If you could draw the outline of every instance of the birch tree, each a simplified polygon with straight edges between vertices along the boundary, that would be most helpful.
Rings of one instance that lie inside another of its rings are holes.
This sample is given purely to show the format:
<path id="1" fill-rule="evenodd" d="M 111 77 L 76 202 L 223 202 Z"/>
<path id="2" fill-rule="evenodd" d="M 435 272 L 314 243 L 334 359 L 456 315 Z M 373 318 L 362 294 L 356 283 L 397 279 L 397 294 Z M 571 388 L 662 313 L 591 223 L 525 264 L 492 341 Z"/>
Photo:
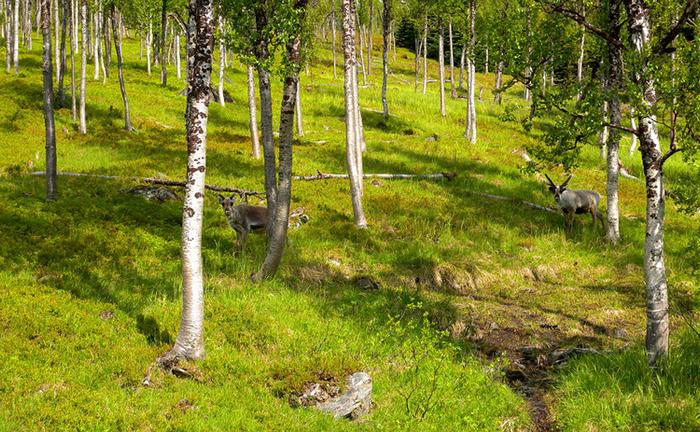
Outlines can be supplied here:
<path id="1" fill-rule="evenodd" d="M 383 76 L 381 96 L 383 109 L 383 113 L 385 117 L 389 115 L 389 111 L 388 107 L 387 98 L 388 68 L 388 52 L 390 48 L 389 44 L 390 42 L 390 30 L 392 19 L 392 0 L 383 0 L 383 7 L 382 26 L 383 30 L 383 49 L 382 54 Z"/>
<path id="2" fill-rule="evenodd" d="M 41 23 L 43 39 L 42 61 L 43 83 L 44 119 L 45 127 L 46 157 L 46 200 L 55 200 L 57 196 L 56 147 L 53 102 L 53 76 L 51 54 L 50 9 L 49 0 L 41 0 Z"/>
<path id="3" fill-rule="evenodd" d="M 87 51 L 87 46 L 89 42 L 88 33 L 88 28 L 87 24 L 88 20 L 88 0 L 81 0 L 81 26 L 82 30 L 81 43 L 81 71 L 80 94 L 79 126 L 80 134 L 87 134 L 86 123 L 86 85 Z"/>
<path id="4" fill-rule="evenodd" d="M 159 363 L 165 368 L 169 368 L 180 359 L 200 359 L 204 357 L 204 317 L 203 272 L 201 244 L 205 189 L 206 148 L 209 96 L 211 84 L 212 60 L 214 45 L 214 21 L 212 0 L 189 0 L 189 27 L 191 31 L 187 46 L 187 56 L 193 60 L 188 62 L 187 77 L 186 139 L 188 156 L 182 227 L 182 255 L 183 299 L 181 323 L 173 348 L 159 359 Z"/>
<path id="5" fill-rule="evenodd" d="M 361 166 L 362 154 L 359 141 L 359 128 L 357 112 L 359 110 L 356 95 L 355 86 L 357 78 L 355 35 L 356 26 L 355 19 L 356 14 L 354 0 L 342 0 L 341 4 L 344 58 L 344 67 L 345 81 L 344 85 L 346 133 L 346 158 L 350 180 L 351 198 L 354 216 L 354 224 L 361 229 L 365 229 L 367 225 L 362 204 L 362 170 Z"/>
<path id="6" fill-rule="evenodd" d="M 271 277 L 277 270 L 281 261 L 286 243 L 290 208 L 292 180 L 292 152 L 293 130 L 296 96 L 298 88 L 298 77 L 302 64 L 302 29 L 306 10 L 307 0 L 294 0 L 291 6 L 290 16 L 285 20 L 287 24 L 287 37 L 286 50 L 287 72 L 284 78 L 280 117 L 279 162 L 279 173 L 277 185 L 277 200 L 273 216 L 273 223 L 268 242 L 268 250 L 264 261 L 258 273 L 254 277 L 255 281 Z M 284 8 L 284 4 L 277 7 Z"/>
<path id="7" fill-rule="evenodd" d="M 468 91 L 466 109 L 466 127 L 464 135 L 472 144 L 476 143 L 477 134 L 476 123 L 475 94 L 475 56 L 476 34 L 475 28 L 476 16 L 476 0 L 470 0 L 469 13 L 469 30 L 468 49 L 466 58 L 466 62 L 468 74 L 467 81 Z"/>
<path id="8" fill-rule="evenodd" d="M 248 93 L 249 115 L 249 126 L 251 134 L 252 148 L 252 154 L 255 159 L 260 159 L 260 145 L 258 135 L 256 99 L 255 91 L 254 68 L 252 65 L 247 65 L 247 72 Z"/>
<path id="9" fill-rule="evenodd" d="M 124 108 L 125 130 L 130 131 L 132 130 L 128 97 L 126 92 L 123 74 L 122 62 L 123 63 L 122 53 L 121 36 L 119 30 L 117 15 L 117 11 L 114 4 L 112 3 L 110 13 L 115 50 L 117 57 L 118 77 Z"/>

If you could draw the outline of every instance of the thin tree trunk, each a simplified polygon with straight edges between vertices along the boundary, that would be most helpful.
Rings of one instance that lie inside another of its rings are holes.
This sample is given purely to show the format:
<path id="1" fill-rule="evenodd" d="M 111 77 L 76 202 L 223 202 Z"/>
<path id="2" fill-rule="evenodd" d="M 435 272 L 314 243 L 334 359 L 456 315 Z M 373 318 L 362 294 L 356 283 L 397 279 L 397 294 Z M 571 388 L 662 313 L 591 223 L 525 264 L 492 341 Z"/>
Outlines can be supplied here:
<path id="1" fill-rule="evenodd" d="M 371 77 L 372 63 L 373 31 L 373 12 L 374 0 L 368 0 L 369 4 L 369 8 L 367 40 L 367 47 L 368 45 L 367 54 L 367 74 Z"/>
<path id="2" fill-rule="evenodd" d="M 577 63 L 577 82 L 579 86 L 579 90 L 577 93 L 577 100 L 581 100 L 582 96 L 582 89 L 581 89 L 583 78 L 583 69 L 585 54 L 585 36 L 586 32 L 585 32 L 582 27 L 581 32 L 581 37 L 579 47 L 579 55 Z"/>
<path id="3" fill-rule="evenodd" d="M 355 225 L 363 230 L 367 225 L 362 205 L 362 189 L 361 185 L 362 179 L 361 174 L 358 170 L 357 160 L 362 158 L 361 151 L 358 156 L 358 145 L 357 140 L 358 134 L 356 120 L 357 102 L 355 98 L 354 83 L 356 79 L 355 36 L 355 13 L 353 0 L 342 0 L 341 8 L 342 12 L 345 83 L 344 87 L 346 118 L 346 156 L 350 181 L 351 196 Z"/>
<path id="4" fill-rule="evenodd" d="M 150 17 L 149 18 L 148 31 L 146 41 L 146 45 L 147 67 L 147 72 L 150 77 L 151 74 L 151 48 L 153 39 L 152 24 Z"/>
<path id="5" fill-rule="evenodd" d="M 182 79 L 181 66 L 181 53 L 180 34 L 180 30 L 175 26 L 175 47 L 174 51 L 175 55 L 175 59 L 177 75 L 177 79 L 180 80 Z M 225 59 L 224 62 L 225 65 Z"/>
<path id="6" fill-rule="evenodd" d="M 381 96 L 383 109 L 383 113 L 385 117 L 389 115 L 389 111 L 388 107 L 387 98 L 388 70 L 388 58 L 390 31 L 390 24 L 392 21 L 391 1 L 385 0 L 383 3 L 383 15 L 382 19 L 383 29 L 383 49 L 382 56 L 383 72 L 382 91 Z"/>
<path id="7" fill-rule="evenodd" d="M 456 92 L 454 76 L 454 65 L 453 44 L 452 21 L 452 17 L 450 17 L 448 26 L 449 30 L 449 41 L 450 63 L 450 77 L 451 97 L 454 98 L 456 97 Z"/>
<path id="8" fill-rule="evenodd" d="M 167 73 L 165 57 L 166 55 L 166 45 L 167 23 L 167 0 L 162 0 L 161 19 L 161 28 L 160 51 L 161 75 L 161 83 L 162 87 L 167 87 Z M 188 49 L 189 52 L 189 46 Z"/>
<path id="9" fill-rule="evenodd" d="M 56 144 L 53 105 L 53 75 L 51 59 L 50 5 L 48 0 L 41 0 L 42 10 L 43 58 L 42 68 L 43 72 L 43 90 L 45 131 L 46 149 L 46 200 L 55 200 L 57 196 Z"/>
<path id="10" fill-rule="evenodd" d="M 445 79 L 444 68 L 444 27 L 441 21 L 440 23 L 439 28 L 439 84 L 440 106 L 440 112 L 443 118 L 446 116 L 445 103 L 445 94 L 444 83 Z"/>
<path id="11" fill-rule="evenodd" d="M 419 74 L 421 55 L 422 43 L 419 39 L 417 34 L 414 39 L 415 45 L 415 71 L 414 92 L 417 92 L 419 79 Z"/>
<path id="12" fill-rule="evenodd" d="M 465 135 L 473 145 L 476 143 L 476 134 L 477 136 L 476 125 L 475 96 L 475 47 L 476 41 L 475 26 L 476 4 L 476 0 L 470 0 L 470 6 L 469 29 L 469 41 L 467 61 L 468 77 L 468 93 L 466 110 L 467 117 Z"/>
<path id="13" fill-rule="evenodd" d="M 495 94 L 494 99 L 496 103 L 501 104 L 502 102 L 502 92 L 500 91 L 502 84 L 502 79 L 504 64 L 502 58 L 498 63 L 497 67 L 495 84 L 494 88 L 495 90 Z M 502 54 L 502 50 L 498 53 Z"/>
<path id="14" fill-rule="evenodd" d="M 102 64 L 103 68 L 103 83 L 105 83 L 109 77 L 111 62 L 111 38 L 109 30 L 110 26 L 109 19 L 110 21 L 109 12 L 104 10 L 104 5 L 102 5 L 101 16 L 102 20 L 103 42 L 104 47 Z"/>
<path id="15" fill-rule="evenodd" d="M 113 36 L 117 58 L 118 77 L 124 106 L 125 130 L 130 131 L 132 130 L 130 119 L 130 114 L 128 98 L 126 93 L 123 75 L 122 64 L 123 62 L 121 46 L 121 41 L 117 19 L 117 13 L 113 3 L 111 6 L 111 19 Z"/>
<path id="16" fill-rule="evenodd" d="M 428 22 L 428 18 L 426 13 L 424 20 L 423 46 L 423 94 L 426 94 L 427 90 L 427 44 Z"/>
<path id="17" fill-rule="evenodd" d="M 606 237 L 607 241 L 616 245 L 620 239 L 618 197 L 618 183 L 620 167 L 619 158 L 620 128 L 622 120 L 619 94 L 623 92 L 622 86 L 623 82 L 623 55 L 621 49 L 609 43 L 608 49 L 608 63 L 607 92 L 610 96 L 609 107 L 609 113 L 611 125 L 607 142 L 607 224 Z M 616 40 L 620 40 L 620 2 L 608 2 L 608 33 Z"/>
<path id="18" fill-rule="evenodd" d="M 266 36 L 268 20 L 264 5 L 258 4 L 255 9 L 256 23 L 256 31 L 258 35 L 255 52 L 258 62 L 258 72 L 261 112 L 261 137 L 263 150 L 265 183 L 265 190 L 267 198 L 268 219 L 267 223 L 268 239 L 271 235 L 271 229 L 274 224 L 274 218 L 277 199 L 277 184 L 276 161 L 272 127 L 272 107 L 270 73 L 262 65 L 269 56 L 269 41 Z"/>
<path id="19" fill-rule="evenodd" d="M 640 94 L 647 109 L 640 114 L 638 131 L 645 177 L 647 206 L 646 211 L 646 231 L 644 253 L 644 267 L 646 286 L 646 312 L 647 316 L 646 341 L 647 360 L 651 366 L 655 366 L 668 352 L 669 323 L 668 290 L 664 256 L 664 233 L 665 195 L 663 181 L 663 160 L 657 126 L 657 121 L 653 111 L 657 99 L 653 79 L 653 75 L 649 74 L 645 49 L 650 42 L 649 8 L 642 0 L 624 0 L 627 13 L 627 22 L 629 37 L 641 68 L 637 73 L 640 78 Z"/>
<path id="20" fill-rule="evenodd" d="M 633 133 L 631 137 L 631 144 L 629 148 L 629 155 L 633 155 L 638 143 L 637 135 Z M 632 106 L 630 109 L 630 116 L 631 128 L 636 131 L 637 129 L 635 114 L 635 110 Z"/>
<path id="21" fill-rule="evenodd" d="M 223 19 L 220 13 L 218 18 L 219 30 L 219 65 L 218 88 L 218 92 L 219 102 L 222 107 L 225 107 L 224 90 L 225 68 L 225 56 L 224 33 Z"/>
<path id="22" fill-rule="evenodd" d="M 87 134 L 86 125 L 86 84 L 87 62 L 87 46 L 89 42 L 88 39 L 88 0 L 82 0 L 81 7 L 82 12 L 81 15 L 82 30 L 81 45 L 81 71 L 80 94 L 79 130 L 81 134 Z"/>
<path id="23" fill-rule="evenodd" d="M 98 1 L 96 5 L 93 14 L 93 18 L 94 22 L 93 27 L 93 52 L 94 68 L 93 79 L 97 81 L 100 76 L 101 62 L 100 45 L 100 23 L 101 21 L 99 17 L 100 15 L 100 2 Z"/>
<path id="24" fill-rule="evenodd" d="M 394 22 L 392 19 L 391 26 L 391 43 L 393 55 L 393 61 L 396 62 L 396 41 L 394 31 Z"/>
<path id="25" fill-rule="evenodd" d="M 300 98 L 300 81 L 297 76 L 297 87 L 295 93 L 295 99 L 296 97 L 295 106 L 296 116 L 297 136 L 300 137 L 304 136 L 303 124 L 302 120 L 302 108 Z"/>
<path id="26" fill-rule="evenodd" d="M 63 85 L 66 71 L 66 38 L 68 30 L 69 6 L 68 0 L 63 0 L 63 15 L 61 25 L 61 33 L 60 48 L 59 52 L 60 62 L 57 66 L 59 70 L 58 77 L 58 107 L 65 107 L 65 93 Z"/>
<path id="27" fill-rule="evenodd" d="M 298 76 L 301 64 L 301 26 L 299 26 L 296 35 L 287 44 L 287 60 L 293 70 L 285 78 L 284 82 L 280 116 L 279 143 L 279 172 L 277 188 L 277 201 L 273 218 L 273 224 L 268 244 L 267 254 L 259 271 L 253 279 L 259 280 L 271 277 L 277 270 L 282 258 L 287 236 L 292 183 L 292 149 L 295 103 L 298 99 L 297 92 L 299 87 Z M 293 7 L 302 13 L 297 17 L 303 21 L 306 4 L 306 0 L 297 0 Z"/>
<path id="28" fill-rule="evenodd" d="M 598 144 L 600 152 L 600 159 L 606 159 L 606 146 L 608 139 L 609 131 L 608 126 L 603 126 L 599 133 L 598 140 Z M 603 118 L 607 123 L 608 117 L 609 106 L 608 101 L 604 101 L 601 110 Z M 602 85 L 605 86 L 605 84 Z"/>
<path id="29" fill-rule="evenodd" d="M 484 73 L 487 74 L 489 73 L 489 49 L 487 45 L 485 48 L 485 56 L 484 69 Z"/>
<path id="30" fill-rule="evenodd" d="M 6 9 L 5 7 L 6 14 L 5 18 L 6 36 L 6 70 L 8 73 L 11 71 L 13 63 L 13 49 L 14 45 L 13 38 L 13 28 L 12 21 L 11 17 L 13 16 L 12 7 L 13 9 L 12 0 L 6 0 Z"/>
<path id="31" fill-rule="evenodd" d="M 182 237 L 182 254 L 183 300 L 181 322 L 177 337 L 173 348 L 159 359 L 162 365 L 167 366 L 180 359 L 197 360 L 205 355 L 203 335 L 204 314 L 203 271 L 201 245 L 205 190 L 206 147 L 209 96 L 211 81 L 212 57 L 214 38 L 214 24 L 212 0 L 190 0 L 189 5 L 190 20 L 189 27 L 194 30 L 188 42 L 188 56 L 194 60 L 188 64 L 188 85 L 186 117 L 186 130 L 188 155 L 185 194 L 183 208 Z"/>
<path id="32" fill-rule="evenodd" d="M 359 25 L 359 19 L 355 19 L 358 24 L 357 32 L 359 37 L 359 42 L 360 46 L 359 53 L 359 64 L 360 62 L 363 78 L 363 86 L 366 86 L 367 80 L 367 75 L 365 63 L 364 58 L 364 39 L 363 35 L 364 33 Z"/>
<path id="33" fill-rule="evenodd" d="M 74 39 L 75 33 L 74 29 L 78 26 L 76 19 L 75 12 L 76 4 L 75 0 L 71 0 L 71 7 L 70 34 L 70 48 L 71 70 L 71 97 L 72 119 L 74 123 L 77 121 L 77 108 L 76 87 L 75 83 L 76 79 L 75 66 L 75 52 L 77 49 L 75 48 L 76 42 Z"/>
<path id="34" fill-rule="evenodd" d="M 19 0 L 15 0 L 13 11 L 13 60 L 14 70 L 16 74 L 19 74 Z"/>
<path id="35" fill-rule="evenodd" d="M 337 79 L 336 52 L 336 29 L 335 2 L 334 0 L 330 0 L 331 14 L 332 41 L 333 70 L 333 80 Z"/>
<path id="36" fill-rule="evenodd" d="M 254 68 L 250 64 L 247 68 L 248 80 L 248 91 L 249 113 L 249 122 L 252 144 L 252 154 L 255 159 L 260 159 L 260 147 L 258 135 L 255 89 L 254 74 Z"/>

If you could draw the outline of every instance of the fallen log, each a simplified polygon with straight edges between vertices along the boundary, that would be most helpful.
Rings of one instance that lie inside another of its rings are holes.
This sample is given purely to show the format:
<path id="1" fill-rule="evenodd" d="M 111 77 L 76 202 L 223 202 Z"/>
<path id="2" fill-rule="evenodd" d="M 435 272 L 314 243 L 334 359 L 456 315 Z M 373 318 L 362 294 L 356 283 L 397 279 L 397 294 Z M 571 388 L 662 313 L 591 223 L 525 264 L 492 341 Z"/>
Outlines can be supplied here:
<path id="1" fill-rule="evenodd" d="M 401 179 L 420 178 L 444 178 L 450 180 L 454 179 L 457 175 L 456 173 L 443 172 L 445 173 L 421 174 L 364 174 L 363 178 Z M 304 176 L 293 176 L 294 180 L 307 181 L 333 179 L 347 179 L 349 174 L 343 174 L 323 173 L 318 170 L 316 175 Z"/>
<path id="2" fill-rule="evenodd" d="M 68 172 L 58 172 L 57 176 L 76 177 L 86 177 L 113 180 L 133 180 L 151 184 L 155 184 L 167 186 L 185 187 L 186 183 L 181 181 L 177 181 L 150 177 L 145 178 L 133 176 L 118 176 Z M 263 192 L 251 191 L 233 187 L 229 187 L 207 184 L 205 186 L 206 189 L 218 192 L 228 192 L 237 194 L 242 197 L 253 196 L 261 197 L 265 195 Z M 36 176 L 42 176 L 46 175 L 45 171 L 35 171 L 30 174 Z"/>

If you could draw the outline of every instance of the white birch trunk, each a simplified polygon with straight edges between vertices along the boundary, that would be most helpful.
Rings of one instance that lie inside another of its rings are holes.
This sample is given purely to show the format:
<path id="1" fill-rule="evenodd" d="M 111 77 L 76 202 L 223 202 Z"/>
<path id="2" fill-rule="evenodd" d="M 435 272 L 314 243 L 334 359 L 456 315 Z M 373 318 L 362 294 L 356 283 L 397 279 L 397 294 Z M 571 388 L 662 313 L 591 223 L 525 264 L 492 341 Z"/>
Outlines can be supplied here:
<path id="1" fill-rule="evenodd" d="M 452 19 L 450 16 L 448 25 L 449 31 L 449 42 L 450 64 L 450 77 L 451 97 L 454 98 L 456 97 L 456 92 L 454 76 L 454 63 L 453 42 L 452 23 Z"/>
<path id="2" fill-rule="evenodd" d="M 300 137 L 304 136 L 303 124 L 302 119 L 302 110 L 300 98 L 301 89 L 300 86 L 300 81 L 297 77 L 296 88 L 296 92 L 295 99 L 296 97 L 295 110 L 296 116 L 297 136 Z"/>
<path id="3" fill-rule="evenodd" d="M 579 55 L 577 65 L 577 82 L 579 86 L 582 86 L 583 76 L 583 69 L 585 54 L 585 36 L 586 32 L 581 28 L 581 37 L 579 47 Z M 577 94 L 577 100 L 580 100 L 582 97 L 582 91 L 580 88 Z"/>
<path id="4" fill-rule="evenodd" d="M 13 64 L 15 73 L 18 74 L 19 72 L 19 0 L 15 0 L 13 12 Z M 56 42 L 58 39 L 58 28 L 57 26 L 56 35 Z M 59 69 L 60 62 L 56 62 L 57 69 Z M 58 46 L 56 51 L 58 54 Z"/>
<path id="5" fill-rule="evenodd" d="M 258 135 L 257 119 L 256 100 L 255 91 L 254 70 L 253 66 L 247 66 L 248 88 L 249 121 L 249 125 L 251 134 L 252 146 L 252 154 L 255 159 L 260 159 L 260 145 Z"/>
<path id="6" fill-rule="evenodd" d="M 356 121 L 357 103 L 355 96 L 356 66 L 355 47 L 355 13 L 353 0 L 342 0 L 342 17 L 345 79 L 344 87 L 346 119 L 346 156 L 350 180 L 351 196 L 355 225 L 363 230 L 367 225 L 362 205 L 362 192 L 360 186 L 362 178 L 358 170 L 357 160 L 362 158 L 361 151 L 358 157 L 358 134 Z"/>
<path id="7" fill-rule="evenodd" d="M 657 102 L 653 76 L 649 75 L 645 50 L 650 41 L 649 8 L 642 0 L 625 0 L 629 37 L 642 69 L 639 73 L 641 87 L 639 91 L 648 110 L 639 116 L 639 138 L 645 177 L 647 206 L 646 211 L 646 229 L 644 253 L 644 267 L 646 286 L 646 305 L 647 323 L 645 343 L 648 363 L 653 366 L 668 354 L 669 320 L 668 290 L 664 258 L 664 234 L 665 194 L 663 182 L 663 159 L 657 127 L 657 120 L 652 110 Z"/>
<path id="8" fill-rule="evenodd" d="M 631 133 L 631 144 L 629 148 L 629 155 L 633 155 L 636 149 L 638 141 L 637 136 L 634 132 L 632 135 Z M 637 127 L 635 115 L 635 111 L 633 107 L 631 107 L 630 110 L 630 116 L 631 128 L 636 131 Z"/>
<path id="9" fill-rule="evenodd" d="M 225 65 L 225 51 L 223 29 L 223 19 L 220 14 L 218 19 L 219 29 L 219 67 L 218 86 L 218 90 L 219 102 L 222 107 L 225 107 L 224 92 Z"/>
<path id="10" fill-rule="evenodd" d="M 81 22 L 82 26 L 81 49 L 81 71 L 80 94 L 79 128 L 80 134 L 86 134 L 86 90 L 87 56 L 87 45 L 89 44 L 88 29 L 88 0 L 82 0 L 81 7 Z"/>
<path id="11" fill-rule="evenodd" d="M 151 50 L 153 38 L 152 23 L 150 17 L 149 18 L 148 32 L 146 39 L 146 46 L 147 68 L 147 72 L 150 77 L 151 74 L 151 65 L 152 59 L 151 54 Z"/>
<path id="12" fill-rule="evenodd" d="M 12 31 L 13 33 L 13 28 L 11 16 L 12 16 L 12 0 L 6 0 L 6 15 L 5 19 L 6 35 L 6 70 L 8 73 L 12 70 L 13 60 L 13 49 L 14 45 Z"/>
<path id="13" fill-rule="evenodd" d="M 100 11 L 100 7 L 99 2 L 95 4 L 95 9 L 93 13 L 94 22 L 93 27 L 93 55 L 94 65 L 93 80 L 97 81 L 100 79 L 101 59 L 102 58 L 101 51 L 100 36 L 101 32 L 100 28 L 101 26 Z"/>
<path id="14" fill-rule="evenodd" d="M 43 93 L 45 130 L 46 172 L 46 200 L 55 200 L 57 197 L 57 180 L 55 126 L 54 122 L 53 99 L 51 54 L 51 42 L 49 0 L 40 0 L 43 7 L 42 14 L 42 24 L 43 46 L 42 57 Z"/>
<path id="15" fill-rule="evenodd" d="M 181 51 L 180 34 L 180 30 L 176 25 L 175 30 L 175 58 L 177 77 L 178 81 L 182 79 L 181 66 Z M 225 64 L 225 59 L 224 62 Z"/>
<path id="16" fill-rule="evenodd" d="M 423 47 L 423 94 L 425 95 L 427 91 L 427 80 L 428 82 L 427 73 L 427 44 L 428 22 L 427 14 L 424 19 Z"/>
<path id="17" fill-rule="evenodd" d="M 336 62 L 337 64 L 336 55 L 336 27 L 335 2 L 334 0 L 330 0 L 331 14 L 332 41 L 332 46 L 333 68 L 333 79 L 336 80 L 337 78 L 337 69 Z"/>
<path id="18" fill-rule="evenodd" d="M 170 352 L 164 356 L 166 360 L 177 360 L 182 358 L 195 360 L 203 357 L 205 353 L 203 337 L 204 329 L 204 287 L 201 245 L 205 190 L 206 148 L 209 94 L 210 90 L 214 33 L 214 24 L 212 0 L 190 0 L 190 19 L 189 28 L 193 30 L 188 42 L 188 57 L 193 59 L 188 65 L 188 83 L 186 120 L 188 157 L 187 166 L 187 178 L 183 208 L 182 237 L 182 254 L 183 300 L 181 322 L 174 346 Z"/>

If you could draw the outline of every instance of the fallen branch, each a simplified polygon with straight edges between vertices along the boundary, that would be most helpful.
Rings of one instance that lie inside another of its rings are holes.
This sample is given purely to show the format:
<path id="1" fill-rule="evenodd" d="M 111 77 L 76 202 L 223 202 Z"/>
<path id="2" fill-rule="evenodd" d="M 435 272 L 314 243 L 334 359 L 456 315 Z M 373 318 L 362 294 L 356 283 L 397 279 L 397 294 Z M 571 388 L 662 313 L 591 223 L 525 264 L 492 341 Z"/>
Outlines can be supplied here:
<path id="1" fill-rule="evenodd" d="M 481 193 L 472 192 L 473 194 L 489 199 L 503 201 L 509 201 L 522 204 L 526 206 L 540 210 L 558 214 L 559 210 L 549 207 L 544 206 L 524 200 L 520 200 L 512 198 L 496 195 Z"/>
<path id="2" fill-rule="evenodd" d="M 146 183 L 169 186 L 185 187 L 186 183 L 184 182 L 150 177 L 144 178 L 133 176 L 117 176 L 93 174 L 68 172 L 58 172 L 57 176 L 76 177 L 87 177 L 114 180 L 134 180 Z M 263 192 L 251 191 L 233 187 L 228 187 L 206 184 L 205 187 L 206 189 L 218 192 L 229 192 L 237 194 L 242 197 L 255 196 L 261 197 L 265 195 Z M 44 176 L 46 171 L 35 171 L 30 174 L 36 176 Z"/>
<path id="3" fill-rule="evenodd" d="M 401 179 L 418 178 L 444 178 L 450 180 L 454 179 L 458 174 L 446 172 L 445 173 L 423 174 L 364 174 L 363 178 Z M 332 179 L 347 179 L 349 174 L 341 174 L 323 173 L 318 170 L 316 175 L 304 176 L 294 176 L 293 179 L 303 181 L 321 180 Z"/>

